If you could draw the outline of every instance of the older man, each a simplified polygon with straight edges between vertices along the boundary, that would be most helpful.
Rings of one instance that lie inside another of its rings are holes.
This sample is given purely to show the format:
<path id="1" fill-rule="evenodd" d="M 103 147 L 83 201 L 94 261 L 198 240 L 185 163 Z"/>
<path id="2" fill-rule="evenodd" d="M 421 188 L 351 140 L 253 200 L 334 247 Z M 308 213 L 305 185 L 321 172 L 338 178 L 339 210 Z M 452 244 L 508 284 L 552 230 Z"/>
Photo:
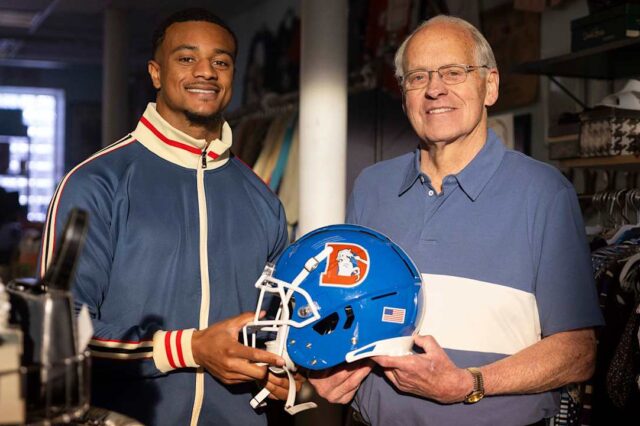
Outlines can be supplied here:
<path id="1" fill-rule="evenodd" d="M 350 400 L 365 422 L 377 425 L 408 424 L 459 425 L 525 425 L 542 421 L 558 412 L 560 386 L 588 379 L 594 370 L 595 346 L 594 327 L 602 323 L 596 297 L 583 225 L 574 190 L 556 169 L 506 148 L 487 126 L 487 108 L 498 99 L 499 75 L 491 48 L 482 35 L 470 24 L 458 18 L 438 16 L 422 24 L 401 46 L 396 56 L 397 75 L 401 81 L 404 111 L 422 142 L 415 152 L 367 168 L 358 178 L 350 200 L 348 221 L 376 228 L 407 250 L 422 271 L 427 295 L 426 317 L 419 336 L 415 339 L 417 354 L 400 357 L 376 357 L 373 363 L 348 366 L 311 379 L 319 394 L 333 402 L 346 403 Z"/>

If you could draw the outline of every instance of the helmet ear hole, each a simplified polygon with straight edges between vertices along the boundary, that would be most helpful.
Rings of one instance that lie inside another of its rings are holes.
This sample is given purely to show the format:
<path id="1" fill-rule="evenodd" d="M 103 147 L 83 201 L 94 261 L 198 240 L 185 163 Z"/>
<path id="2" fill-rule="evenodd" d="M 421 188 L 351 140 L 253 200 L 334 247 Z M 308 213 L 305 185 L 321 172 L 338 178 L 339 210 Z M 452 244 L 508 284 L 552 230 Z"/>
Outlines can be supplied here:
<path id="1" fill-rule="evenodd" d="M 327 335 L 333 332 L 337 326 L 339 319 L 338 313 L 334 312 L 313 326 L 314 331 L 321 335 Z"/>
<path id="2" fill-rule="evenodd" d="M 349 329 L 352 325 L 355 318 L 355 315 L 354 315 L 352 306 L 349 305 L 344 308 L 346 316 L 347 317 L 345 323 L 343 327 L 343 329 Z"/>

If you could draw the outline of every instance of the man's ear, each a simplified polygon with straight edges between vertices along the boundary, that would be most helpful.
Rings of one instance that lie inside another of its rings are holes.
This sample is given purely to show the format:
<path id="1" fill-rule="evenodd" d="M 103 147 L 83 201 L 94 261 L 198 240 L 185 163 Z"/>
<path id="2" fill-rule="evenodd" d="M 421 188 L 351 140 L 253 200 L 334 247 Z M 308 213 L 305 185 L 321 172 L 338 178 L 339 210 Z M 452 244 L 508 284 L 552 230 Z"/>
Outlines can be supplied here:
<path id="1" fill-rule="evenodd" d="M 161 90 L 161 79 L 160 77 L 161 73 L 160 64 L 154 60 L 148 60 L 148 72 L 151 78 L 153 85 L 157 90 Z"/>
<path id="2" fill-rule="evenodd" d="M 488 107 L 493 105 L 497 102 L 499 94 L 499 74 L 497 69 L 490 69 L 486 78 L 486 90 L 484 106 Z"/>

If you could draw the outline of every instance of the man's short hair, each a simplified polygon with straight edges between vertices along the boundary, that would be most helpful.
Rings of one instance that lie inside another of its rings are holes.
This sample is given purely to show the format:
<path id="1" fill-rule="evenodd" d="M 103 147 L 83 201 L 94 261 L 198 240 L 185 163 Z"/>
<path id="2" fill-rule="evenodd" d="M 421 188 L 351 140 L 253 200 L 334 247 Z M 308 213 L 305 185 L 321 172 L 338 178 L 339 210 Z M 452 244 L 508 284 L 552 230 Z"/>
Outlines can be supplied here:
<path id="1" fill-rule="evenodd" d="M 171 24 L 182 22 L 201 21 L 213 23 L 223 28 L 232 36 L 235 45 L 234 60 L 238 47 L 237 38 L 234 32 L 226 23 L 223 19 L 208 10 L 201 8 L 188 8 L 176 12 L 164 19 L 156 29 L 153 34 L 152 41 L 152 57 L 155 57 L 156 52 L 163 40 L 167 29 Z"/>
<path id="2" fill-rule="evenodd" d="M 412 37 L 421 30 L 432 24 L 442 23 L 446 23 L 454 25 L 466 31 L 473 41 L 475 50 L 475 56 L 478 63 L 469 65 L 485 65 L 491 68 L 497 68 L 497 64 L 491 47 L 487 40 L 477 28 L 465 20 L 457 17 L 445 15 L 437 15 L 419 25 L 403 42 L 397 50 L 394 60 L 396 77 L 400 78 L 404 76 L 404 53 L 409 42 Z"/>

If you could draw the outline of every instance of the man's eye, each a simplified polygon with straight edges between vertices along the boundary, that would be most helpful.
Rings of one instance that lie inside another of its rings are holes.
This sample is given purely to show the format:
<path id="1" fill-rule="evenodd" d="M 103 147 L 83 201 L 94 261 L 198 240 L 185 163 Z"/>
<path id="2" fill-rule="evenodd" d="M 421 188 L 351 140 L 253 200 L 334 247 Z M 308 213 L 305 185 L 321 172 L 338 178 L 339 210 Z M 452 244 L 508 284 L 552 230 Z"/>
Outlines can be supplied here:
<path id="1" fill-rule="evenodd" d="M 457 69 L 450 69 L 444 71 L 445 76 L 454 78 L 459 77 L 464 73 L 464 71 Z"/>
<path id="2" fill-rule="evenodd" d="M 418 73 L 411 75 L 409 78 L 409 82 L 412 83 L 420 82 L 424 80 L 426 78 L 424 73 Z"/>
<path id="3" fill-rule="evenodd" d="M 190 63 L 194 62 L 195 59 L 192 57 L 180 57 L 178 58 L 179 62 L 186 63 Z"/>
<path id="4" fill-rule="evenodd" d="M 214 60 L 212 63 L 213 66 L 219 69 L 226 69 L 229 67 L 229 63 L 226 62 L 221 60 Z"/>

